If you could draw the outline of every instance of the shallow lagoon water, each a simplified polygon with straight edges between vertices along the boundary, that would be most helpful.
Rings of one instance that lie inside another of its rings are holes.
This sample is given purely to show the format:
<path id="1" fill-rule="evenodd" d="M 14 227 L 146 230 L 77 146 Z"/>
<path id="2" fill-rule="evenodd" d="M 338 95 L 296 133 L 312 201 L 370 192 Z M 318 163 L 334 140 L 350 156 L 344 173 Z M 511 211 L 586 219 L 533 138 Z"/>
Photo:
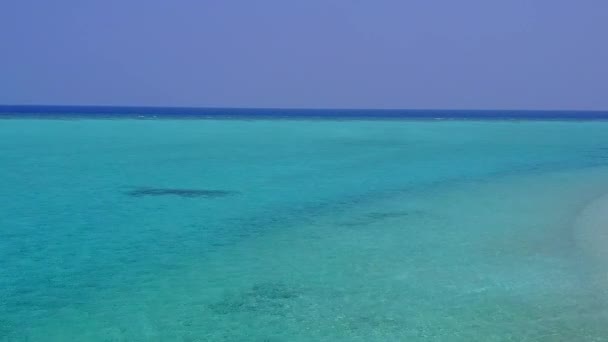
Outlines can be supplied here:
<path id="1" fill-rule="evenodd" d="M 608 192 L 608 122 L 508 121 L 315 120 L 0 120 L 0 341 L 395 341 L 603 341 L 608 334 L 607 287 L 603 260 L 589 256 L 586 244 L 577 238 L 576 219 L 588 204 Z"/>

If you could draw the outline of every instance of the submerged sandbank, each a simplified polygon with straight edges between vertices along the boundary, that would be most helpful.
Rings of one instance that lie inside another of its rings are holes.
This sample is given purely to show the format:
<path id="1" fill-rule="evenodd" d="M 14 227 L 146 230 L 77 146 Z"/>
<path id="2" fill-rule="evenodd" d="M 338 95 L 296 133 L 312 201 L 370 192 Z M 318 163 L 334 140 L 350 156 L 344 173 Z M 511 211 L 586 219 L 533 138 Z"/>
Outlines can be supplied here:
<path id="1" fill-rule="evenodd" d="M 608 271 L 608 192 L 589 203 L 580 213 L 574 223 L 575 238 L 579 246 L 585 254 L 594 259 L 601 265 L 604 270 Z"/>

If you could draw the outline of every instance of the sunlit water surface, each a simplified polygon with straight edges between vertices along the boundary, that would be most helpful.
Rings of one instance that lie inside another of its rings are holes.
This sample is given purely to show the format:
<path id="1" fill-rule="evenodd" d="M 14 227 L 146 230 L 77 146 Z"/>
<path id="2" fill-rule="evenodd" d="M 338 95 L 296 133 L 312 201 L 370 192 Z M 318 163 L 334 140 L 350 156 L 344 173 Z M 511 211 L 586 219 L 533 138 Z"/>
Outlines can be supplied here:
<path id="1" fill-rule="evenodd" d="M 608 279 L 604 259 L 591 257 L 577 235 L 576 219 L 588 203 L 608 192 L 608 122 L 504 121 L 302 120 L 9 120 L 0 120 L 0 340 L 11 341 L 607 341 L 608 331 Z"/>

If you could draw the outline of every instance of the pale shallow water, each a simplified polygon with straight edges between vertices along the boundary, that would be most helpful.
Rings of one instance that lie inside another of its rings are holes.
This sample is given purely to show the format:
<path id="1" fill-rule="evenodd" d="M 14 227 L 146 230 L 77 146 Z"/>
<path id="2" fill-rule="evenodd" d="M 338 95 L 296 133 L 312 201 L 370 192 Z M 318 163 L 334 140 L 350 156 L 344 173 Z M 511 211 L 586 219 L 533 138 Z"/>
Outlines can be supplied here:
<path id="1" fill-rule="evenodd" d="M 575 229 L 577 218 L 589 202 L 608 192 L 608 122 L 505 121 L 309 120 L 28 120 L 0 120 L 0 340 L 17 341 L 604 341 L 608 335 L 608 308 L 603 260 L 591 257 Z"/>

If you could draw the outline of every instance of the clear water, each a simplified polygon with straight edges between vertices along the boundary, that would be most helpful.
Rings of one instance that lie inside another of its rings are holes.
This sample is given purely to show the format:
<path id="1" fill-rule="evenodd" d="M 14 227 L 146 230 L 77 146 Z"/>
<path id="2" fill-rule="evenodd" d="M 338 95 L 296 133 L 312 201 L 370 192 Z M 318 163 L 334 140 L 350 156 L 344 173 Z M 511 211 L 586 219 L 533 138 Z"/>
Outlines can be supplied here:
<path id="1" fill-rule="evenodd" d="M 311 120 L 0 120 L 0 341 L 607 341 L 608 332 L 608 285 L 603 260 L 590 257 L 577 235 L 574 222 L 584 206 L 608 191 L 608 122 L 502 121 Z"/>

